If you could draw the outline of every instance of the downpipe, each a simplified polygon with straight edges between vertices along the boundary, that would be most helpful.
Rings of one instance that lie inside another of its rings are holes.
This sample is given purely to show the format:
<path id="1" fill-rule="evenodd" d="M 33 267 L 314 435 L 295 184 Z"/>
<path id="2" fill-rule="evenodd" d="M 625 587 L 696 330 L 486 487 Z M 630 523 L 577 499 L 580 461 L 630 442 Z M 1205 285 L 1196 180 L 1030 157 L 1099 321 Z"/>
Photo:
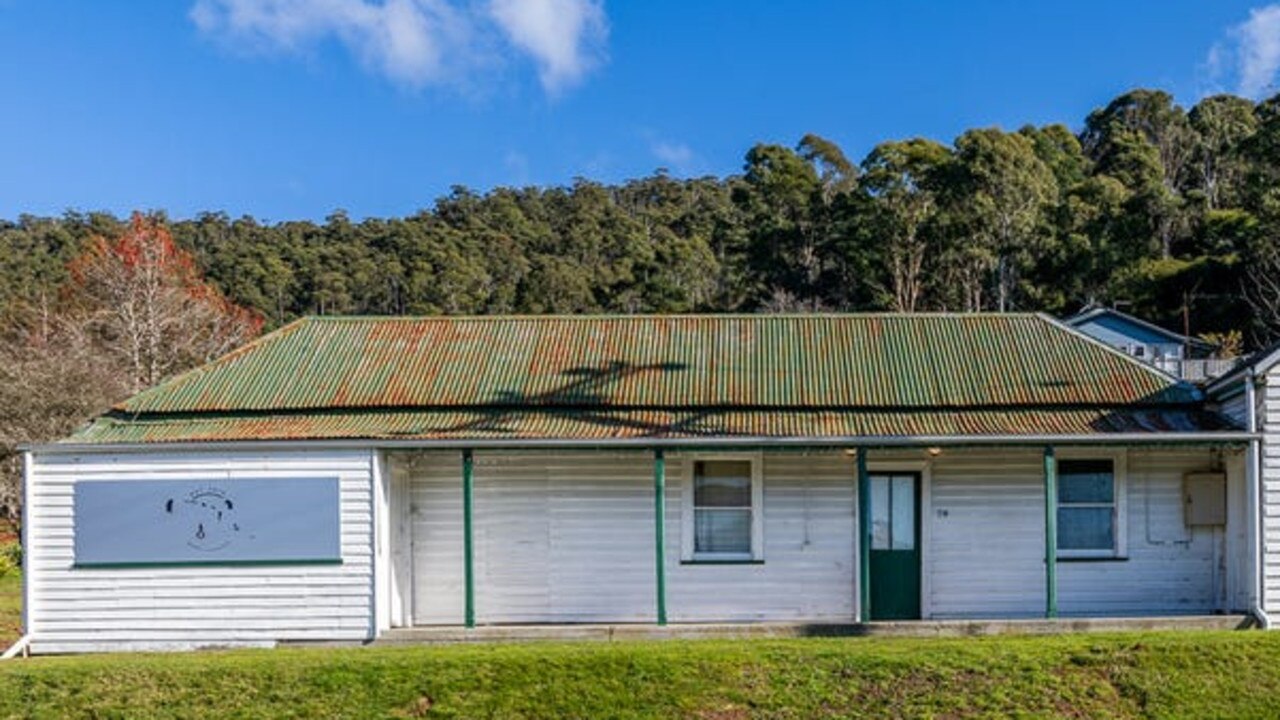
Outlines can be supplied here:
<path id="1" fill-rule="evenodd" d="M 10 660 L 16 657 L 20 654 L 24 657 L 29 656 L 29 649 L 32 638 L 30 634 L 24 634 L 0 656 L 0 660 Z"/>
<path id="2" fill-rule="evenodd" d="M 1254 516 L 1252 524 L 1252 548 L 1255 585 L 1252 594 L 1251 613 L 1261 629 L 1270 630 L 1272 623 L 1265 609 L 1265 563 L 1263 522 L 1265 515 L 1263 505 L 1261 458 L 1261 439 L 1255 437 L 1249 441 L 1246 452 L 1246 482 Z M 1256 374 L 1253 367 L 1249 366 L 1246 371 L 1245 386 L 1245 399 L 1247 410 L 1247 429 L 1250 434 L 1257 434 Z"/>

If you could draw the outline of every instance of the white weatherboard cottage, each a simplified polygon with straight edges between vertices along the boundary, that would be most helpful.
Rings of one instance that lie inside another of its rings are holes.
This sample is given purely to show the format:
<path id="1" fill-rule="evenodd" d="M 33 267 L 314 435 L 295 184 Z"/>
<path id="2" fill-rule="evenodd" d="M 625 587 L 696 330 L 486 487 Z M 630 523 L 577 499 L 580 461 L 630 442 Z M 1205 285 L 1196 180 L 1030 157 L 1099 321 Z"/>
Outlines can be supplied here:
<path id="1" fill-rule="evenodd" d="M 1042 315 L 811 315 L 305 319 L 121 404 L 65 441 L 28 450 L 26 469 L 26 643 L 37 653 L 269 645 L 289 641 L 366 641 L 395 628 L 516 624 L 782 622 L 836 624 L 912 619 L 1158 616 L 1280 612 L 1280 559 L 1280 458 L 1264 439 L 1280 420 L 1280 395 L 1256 392 L 1276 363 L 1221 379 L 1207 394 Z"/>

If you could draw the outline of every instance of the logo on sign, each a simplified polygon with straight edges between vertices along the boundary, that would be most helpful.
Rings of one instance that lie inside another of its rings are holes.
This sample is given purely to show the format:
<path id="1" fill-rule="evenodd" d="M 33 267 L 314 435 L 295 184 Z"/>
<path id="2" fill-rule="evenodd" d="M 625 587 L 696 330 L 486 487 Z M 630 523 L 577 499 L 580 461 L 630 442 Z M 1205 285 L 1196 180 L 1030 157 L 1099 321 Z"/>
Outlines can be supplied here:
<path id="1" fill-rule="evenodd" d="M 240 529 L 235 517 L 235 503 L 224 490 L 213 486 L 196 490 L 181 498 L 169 498 L 165 504 L 165 511 L 189 524 L 187 545 L 195 549 L 208 552 L 215 552 L 227 547 L 235 540 Z"/>

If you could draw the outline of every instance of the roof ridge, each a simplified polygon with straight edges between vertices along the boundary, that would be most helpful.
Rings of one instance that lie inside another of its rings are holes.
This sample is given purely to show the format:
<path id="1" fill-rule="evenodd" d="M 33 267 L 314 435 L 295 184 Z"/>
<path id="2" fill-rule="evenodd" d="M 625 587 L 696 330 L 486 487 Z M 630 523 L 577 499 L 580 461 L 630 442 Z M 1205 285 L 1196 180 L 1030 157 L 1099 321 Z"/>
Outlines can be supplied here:
<path id="1" fill-rule="evenodd" d="M 578 314 L 498 314 L 490 315 L 474 314 L 452 315 L 306 315 L 293 322 L 383 322 L 442 321 L 494 321 L 507 320 L 552 321 L 692 319 L 761 319 L 850 318 L 897 318 L 902 319 L 929 318 L 985 319 L 1035 318 L 1043 314 L 1035 312 L 972 312 L 938 311 L 908 313 L 889 311 L 858 312 L 778 313 L 586 313 Z"/>

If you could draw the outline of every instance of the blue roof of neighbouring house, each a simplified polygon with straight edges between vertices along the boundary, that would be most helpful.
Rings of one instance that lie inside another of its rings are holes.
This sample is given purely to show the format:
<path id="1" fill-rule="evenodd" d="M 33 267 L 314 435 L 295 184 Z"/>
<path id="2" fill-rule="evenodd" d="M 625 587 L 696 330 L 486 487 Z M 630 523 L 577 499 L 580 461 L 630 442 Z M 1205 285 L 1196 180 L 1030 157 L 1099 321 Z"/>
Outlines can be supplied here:
<path id="1" fill-rule="evenodd" d="M 1213 344 L 1200 339 L 1184 335 L 1167 329 L 1150 322 L 1113 308 L 1093 307 L 1085 309 L 1073 316 L 1064 319 L 1062 323 L 1078 328 L 1093 323 L 1147 344 L 1169 343 L 1193 346 L 1200 349 L 1209 350 L 1216 348 Z"/>

